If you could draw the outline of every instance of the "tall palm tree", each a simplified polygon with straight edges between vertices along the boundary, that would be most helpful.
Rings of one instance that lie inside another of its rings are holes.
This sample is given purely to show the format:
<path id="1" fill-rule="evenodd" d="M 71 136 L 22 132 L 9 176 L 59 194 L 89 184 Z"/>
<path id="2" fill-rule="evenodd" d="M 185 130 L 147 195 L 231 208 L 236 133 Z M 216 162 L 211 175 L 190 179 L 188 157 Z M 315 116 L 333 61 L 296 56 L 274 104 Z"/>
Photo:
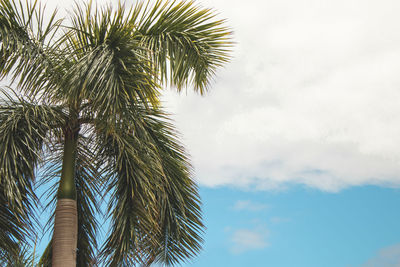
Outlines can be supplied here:
<path id="1" fill-rule="evenodd" d="M 2 91 L 2 100 L 0 107 L 0 250 L 6 254 L 10 251 L 18 251 L 18 241 L 24 242 L 31 230 L 35 197 L 33 184 L 37 170 L 41 168 L 47 169 L 41 176 L 48 180 L 58 179 L 53 191 L 56 203 L 53 238 L 39 263 L 46 266 L 93 266 L 100 262 L 108 266 L 150 265 L 153 261 L 169 265 L 186 260 L 197 254 L 201 247 L 203 227 L 197 186 L 192 178 L 192 169 L 186 153 L 178 139 L 176 131 L 158 102 L 162 86 L 169 84 L 180 90 L 189 86 L 202 95 L 208 88 L 210 80 L 218 68 L 228 61 L 231 33 L 222 20 L 216 20 L 214 12 L 196 5 L 192 2 L 158 1 L 152 4 L 140 2 L 127 11 L 121 3 L 115 10 L 110 6 L 98 8 L 90 3 L 82 7 L 77 5 L 69 19 L 58 20 L 55 13 L 46 18 L 44 10 L 37 2 L 21 2 L 10 0 L 0 0 L 0 75 L 9 77 L 12 86 Z M 107 214 L 110 219 L 111 228 L 98 256 L 96 236 L 99 225 L 95 215 L 99 212 L 99 199 L 109 200 Z"/>

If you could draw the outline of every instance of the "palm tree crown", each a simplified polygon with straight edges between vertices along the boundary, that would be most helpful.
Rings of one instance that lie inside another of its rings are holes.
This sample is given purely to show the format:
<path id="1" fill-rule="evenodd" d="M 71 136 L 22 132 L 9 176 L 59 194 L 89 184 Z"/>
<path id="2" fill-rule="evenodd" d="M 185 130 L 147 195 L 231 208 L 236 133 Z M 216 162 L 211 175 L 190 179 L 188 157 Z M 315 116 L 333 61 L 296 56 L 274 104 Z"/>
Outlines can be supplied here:
<path id="1" fill-rule="evenodd" d="M 9 0 L 0 0 L 0 75 L 9 77 L 16 89 L 8 88 L 2 91 L 0 111 L 0 252 L 6 262 L 12 251 L 20 251 L 18 242 L 24 242 L 32 231 L 33 209 L 36 198 L 33 188 L 37 168 L 46 169 L 41 176 L 45 181 L 58 181 L 51 191 L 56 204 L 54 236 L 40 261 L 40 265 L 49 267 L 53 253 L 53 267 L 58 247 L 59 219 L 62 200 L 69 200 L 75 208 L 77 228 L 71 244 L 76 247 L 76 266 L 93 266 L 100 262 L 108 266 L 132 266 L 138 264 L 148 265 L 156 261 L 169 265 L 189 259 L 198 253 L 201 247 L 203 227 L 197 186 L 192 178 L 192 169 L 186 153 L 178 139 L 176 130 L 159 103 L 160 89 L 168 83 L 179 90 L 189 86 L 201 94 L 205 93 L 216 70 L 229 60 L 230 38 L 231 33 L 222 20 L 216 20 L 212 10 L 199 7 L 192 2 L 156 1 L 153 5 L 140 2 L 128 10 L 120 3 L 115 10 L 110 6 L 99 8 L 90 3 L 83 7 L 77 5 L 68 20 L 58 20 L 55 12 L 45 22 L 44 9 L 36 2 L 20 2 Z M 96 236 L 99 223 L 96 218 L 100 210 L 99 199 L 109 199 L 107 214 L 111 219 L 111 229 L 98 254 Z"/>

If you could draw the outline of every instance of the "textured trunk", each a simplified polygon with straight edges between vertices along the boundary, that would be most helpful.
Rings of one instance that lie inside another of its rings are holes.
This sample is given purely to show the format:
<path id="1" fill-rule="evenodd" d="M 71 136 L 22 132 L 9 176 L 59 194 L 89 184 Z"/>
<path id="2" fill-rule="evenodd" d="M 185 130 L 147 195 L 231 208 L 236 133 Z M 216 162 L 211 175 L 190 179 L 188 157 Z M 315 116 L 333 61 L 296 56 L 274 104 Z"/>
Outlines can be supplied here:
<path id="1" fill-rule="evenodd" d="M 64 152 L 63 161 L 62 172 L 58 191 L 54 230 L 52 246 L 52 267 L 76 267 L 76 262 L 77 234 L 78 230 L 77 223 L 77 210 L 76 197 L 75 174 L 76 154 L 78 134 L 79 130 L 67 130 L 65 134 Z"/>
<path id="2" fill-rule="evenodd" d="M 52 256 L 52 267 L 76 267 L 76 258 L 77 236 L 77 211 L 76 200 L 63 198 L 58 200 L 56 210 L 55 223 L 52 246 L 53 247 Z"/>

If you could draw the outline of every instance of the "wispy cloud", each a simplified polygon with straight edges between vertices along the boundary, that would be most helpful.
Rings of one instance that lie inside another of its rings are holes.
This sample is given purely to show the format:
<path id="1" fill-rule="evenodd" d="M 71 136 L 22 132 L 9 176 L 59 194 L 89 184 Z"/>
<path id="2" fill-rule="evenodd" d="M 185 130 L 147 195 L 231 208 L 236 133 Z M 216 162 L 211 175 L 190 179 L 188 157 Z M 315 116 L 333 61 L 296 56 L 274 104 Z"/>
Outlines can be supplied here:
<path id="1" fill-rule="evenodd" d="M 258 228 L 254 229 L 240 229 L 236 230 L 232 233 L 231 240 L 232 244 L 231 249 L 232 253 L 238 254 L 246 252 L 246 251 L 263 249 L 269 245 L 267 241 L 268 231 L 264 228 Z"/>
<path id="2" fill-rule="evenodd" d="M 364 264 L 360 267 L 396 267 L 400 266 L 400 244 L 397 244 L 392 246 L 384 248 L 377 252 L 377 253 L 374 257 L 369 260 Z"/>
<path id="3" fill-rule="evenodd" d="M 264 210 L 268 208 L 268 205 L 261 203 L 248 200 L 239 200 L 234 204 L 233 209 L 239 211 L 254 211 L 252 212 L 260 211 Z"/>
<path id="4" fill-rule="evenodd" d="M 274 224 L 279 224 L 283 223 L 290 222 L 290 219 L 288 218 L 275 216 L 271 218 L 270 217 L 270 222 Z"/>

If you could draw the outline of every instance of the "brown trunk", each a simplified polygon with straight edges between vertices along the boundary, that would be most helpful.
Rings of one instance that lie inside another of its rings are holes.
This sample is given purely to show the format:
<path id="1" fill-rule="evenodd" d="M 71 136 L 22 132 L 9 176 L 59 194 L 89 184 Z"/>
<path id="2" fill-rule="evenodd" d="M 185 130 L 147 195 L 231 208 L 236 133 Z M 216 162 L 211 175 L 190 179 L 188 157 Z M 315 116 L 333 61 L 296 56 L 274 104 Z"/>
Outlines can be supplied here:
<path id="1" fill-rule="evenodd" d="M 78 229 L 77 224 L 77 207 L 76 200 L 70 199 L 59 199 L 57 203 L 55 219 L 55 223 L 52 247 L 53 248 L 52 255 L 52 267 L 76 267 L 76 258 L 77 236 Z"/>
<path id="2" fill-rule="evenodd" d="M 78 226 L 78 221 L 75 179 L 75 170 L 79 127 L 72 127 L 64 131 L 65 137 L 62 171 L 57 196 L 57 204 L 55 214 L 55 219 L 52 246 L 52 267 L 76 267 L 76 257 Z"/>

